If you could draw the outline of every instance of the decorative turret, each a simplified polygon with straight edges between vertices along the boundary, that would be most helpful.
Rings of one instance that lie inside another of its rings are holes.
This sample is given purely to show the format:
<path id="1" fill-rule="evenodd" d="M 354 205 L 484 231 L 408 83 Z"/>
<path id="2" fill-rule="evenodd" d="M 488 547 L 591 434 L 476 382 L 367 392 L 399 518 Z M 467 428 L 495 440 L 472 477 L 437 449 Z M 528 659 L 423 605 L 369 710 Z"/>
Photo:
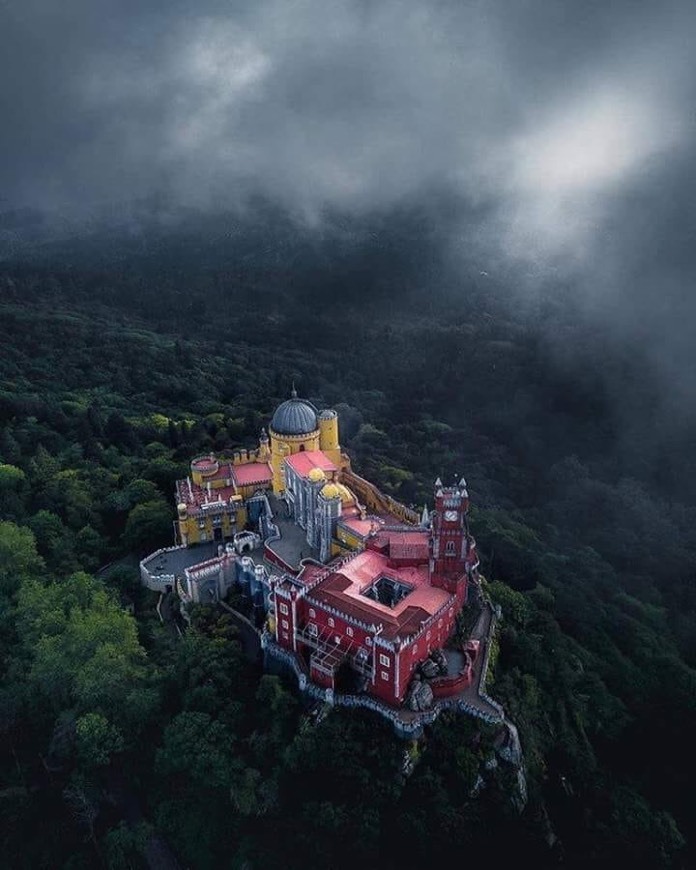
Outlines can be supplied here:
<path id="1" fill-rule="evenodd" d="M 258 458 L 260 462 L 269 462 L 271 455 L 269 437 L 264 427 L 260 431 Z"/>
<path id="2" fill-rule="evenodd" d="M 341 515 L 342 507 L 341 487 L 333 483 L 326 483 L 319 494 L 317 510 L 320 561 L 328 561 L 331 555 L 331 541 L 334 536 L 336 524 Z"/>

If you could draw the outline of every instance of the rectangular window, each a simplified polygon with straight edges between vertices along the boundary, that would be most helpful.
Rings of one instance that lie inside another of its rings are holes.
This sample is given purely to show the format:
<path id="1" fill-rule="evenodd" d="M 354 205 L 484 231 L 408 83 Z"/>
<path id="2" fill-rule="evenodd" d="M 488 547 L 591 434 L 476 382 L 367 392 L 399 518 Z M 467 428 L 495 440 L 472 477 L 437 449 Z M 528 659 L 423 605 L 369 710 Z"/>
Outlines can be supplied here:
<path id="1" fill-rule="evenodd" d="M 335 626 L 335 622 L 333 618 L 329 616 L 328 621 L 328 626 L 333 628 Z"/>
<path id="2" fill-rule="evenodd" d="M 346 629 L 346 633 L 349 637 L 353 637 L 354 636 L 354 632 L 352 628 L 353 627 L 348 626 Z"/>
<path id="3" fill-rule="evenodd" d="M 312 636 L 316 637 L 318 633 L 317 625 L 313 623 L 309 623 L 308 626 L 308 633 Z"/>
<path id="4" fill-rule="evenodd" d="M 381 671 L 381 676 L 382 680 L 387 681 L 389 680 L 389 673 L 386 671 Z"/>
<path id="5" fill-rule="evenodd" d="M 287 630 L 288 628 L 289 630 L 289 624 L 288 620 L 285 620 L 285 619 L 281 621 L 282 628 Z"/>
<path id="6" fill-rule="evenodd" d="M 288 607 L 286 604 L 281 602 L 279 606 L 280 612 L 280 613 L 284 615 L 288 615 L 289 612 Z"/>
<path id="7" fill-rule="evenodd" d="M 380 663 L 382 666 L 389 667 L 390 665 L 390 661 L 389 657 L 383 654 L 380 654 Z"/>
<path id="8" fill-rule="evenodd" d="M 366 646 L 370 647 L 371 645 L 372 647 L 372 641 L 371 637 L 367 636 L 365 640 Z"/>

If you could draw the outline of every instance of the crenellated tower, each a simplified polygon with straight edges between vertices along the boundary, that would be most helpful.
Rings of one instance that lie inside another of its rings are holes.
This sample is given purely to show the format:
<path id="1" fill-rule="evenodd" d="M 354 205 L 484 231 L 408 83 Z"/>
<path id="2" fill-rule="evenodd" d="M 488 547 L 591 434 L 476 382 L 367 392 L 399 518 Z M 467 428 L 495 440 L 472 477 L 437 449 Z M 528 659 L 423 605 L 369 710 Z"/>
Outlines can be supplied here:
<path id="1" fill-rule="evenodd" d="M 470 540 L 468 532 L 468 517 L 469 499 L 465 481 L 463 477 L 456 486 L 444 486 L 438 477 L 435 486 L 435 501 L 431 521 L 429 573 L 431 584 L 445 589 L 453 594 L 460 592 L 464 601 L 467 581 L 467 563 L 469 555 Z"/>

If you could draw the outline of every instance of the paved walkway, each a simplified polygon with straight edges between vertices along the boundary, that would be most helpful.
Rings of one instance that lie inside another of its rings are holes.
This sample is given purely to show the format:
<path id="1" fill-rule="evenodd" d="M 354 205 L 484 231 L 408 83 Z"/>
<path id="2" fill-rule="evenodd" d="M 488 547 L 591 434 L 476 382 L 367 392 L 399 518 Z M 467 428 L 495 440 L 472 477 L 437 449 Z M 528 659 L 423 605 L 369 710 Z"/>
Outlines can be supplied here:
<path id="1" fill-rule="evenodd" d="M 258 662 L 261 658 L 261 645 L 260 634 L 249 620 L 225 602 L 221 600 L 218 605 L 231 615 L 233 621 L 239 632 L 239 638 L 243 653 L 247 659 L 253 662 Z"/>
<path id="2" fill-rule="evenodd" d="M 273 521 L 277 526 L 281 535 L 280 539 L 268 542 L 269 548 L 275 553 L 288 565 L 298 570 L 301 559 L 310 557 L 316 559 L 318 555 L 316 550 L 309 546 L 306 537 L 306 531 L 296 524 L 288 515 L 285 503 L 273 496 L 269 496 L 269 502 L 274 515 Z"/>

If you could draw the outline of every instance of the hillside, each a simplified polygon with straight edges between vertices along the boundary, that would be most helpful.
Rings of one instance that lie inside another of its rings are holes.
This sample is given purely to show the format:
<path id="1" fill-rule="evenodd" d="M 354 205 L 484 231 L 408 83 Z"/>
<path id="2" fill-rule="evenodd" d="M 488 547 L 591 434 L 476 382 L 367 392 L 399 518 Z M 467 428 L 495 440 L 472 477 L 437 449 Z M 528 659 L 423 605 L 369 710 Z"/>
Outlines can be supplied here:
<path id="1" fill-rule="evenodd" d="M 696 764 L 692 736 L 696 722 L 696 470 L 692 427 L 666 412 L 664 387 L 645 358 L 585 317 L 569 286 L 524 301 L 509 288 L 510 276 L 486 276 L 479 262 L 459 273 L 442 266 L 443 254 L 423 215 L 405 213 L 391 223 L 336 223 L 322 234 L 299 230 L 270 214 L 251 229 L 234 220 L 174 232 L 144 225 L 127 236 L 45 240 L 8 248 L 0 267 L 0 647 L 2 651 L 0 820 L 3 850 L 14 867 L 142 866 L 155 828 L 186 866 L 402 866 L 448 861 L 453 854 L 498 861 L 521 856 L 549 865 L 679 867 L 692 863 L 689 772 Z M 490 771 L 483 792 L 473 788 L 490 754 L 490 735 L 468 719 L 442 718 L 428 735 L 412 777 L 400 776 L 403 749 L 385 725 L 371 716 L 334 711 L 318 726 L 309 726 L 293 688 L 245 663 L 224 616 L 204 611 L 182 641 L 163 628 L 133 569 L 122 567 L 95 579 L 99 566 L 170 542 L 173 483 L 192 453 L 250 444 L 294 379 L 305 397 L 338 408 L 344 442 L 357 470 L 401 501 L 421 507 L 431 496 L 433 479 L 465 474 L 475 508 L 472 521 L 490 594 L 504 609 L 492 690 L 518 725 L 525 753 L 530 803 L 518 816 L 504 770 Z"/>

